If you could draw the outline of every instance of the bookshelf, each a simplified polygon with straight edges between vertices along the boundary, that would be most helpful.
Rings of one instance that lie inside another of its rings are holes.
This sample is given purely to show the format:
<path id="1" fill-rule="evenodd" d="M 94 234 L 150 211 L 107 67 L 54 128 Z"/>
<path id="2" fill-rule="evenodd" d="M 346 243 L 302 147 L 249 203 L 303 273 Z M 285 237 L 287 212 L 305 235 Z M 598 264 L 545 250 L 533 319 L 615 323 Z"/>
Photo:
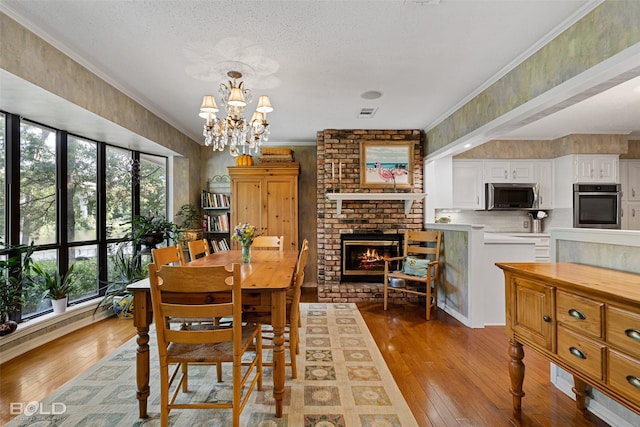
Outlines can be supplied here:
<path id="1" fill-rule="evenodd" d="M 230 183 L 230 179 L 228 175 L 217 175 L 208 179 L 206 189 L 202 191 L 201 198 L 201 206 L 204 212 L 203 217 L 203 232 L 206 238 L 210 241 L 213 252 L 221 250 L 228 250 L 230 241 L 230 210 L 231 206 Z"/>

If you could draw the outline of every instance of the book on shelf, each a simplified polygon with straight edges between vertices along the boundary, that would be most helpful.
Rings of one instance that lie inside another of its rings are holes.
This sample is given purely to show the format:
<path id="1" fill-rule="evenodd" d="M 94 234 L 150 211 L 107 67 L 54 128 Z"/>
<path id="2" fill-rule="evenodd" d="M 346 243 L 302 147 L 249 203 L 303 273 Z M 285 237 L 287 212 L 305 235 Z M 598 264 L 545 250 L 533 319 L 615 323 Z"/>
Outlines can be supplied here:
<path id="1" fill-rule="evenodd" d="M 211 246 L 214 253 L 222 251 L 227 251 L 229 250 L 229 246 L 228 241 L 224 238 L 220 240 L 211 240 Z"/>
<path id="2" fill-rule="evenodd" d="M 229 223 L 230 221 L 228 212 L 217 215 L 204 215 L 204 223 L 205 231 L 212 232 L 229 232 Z"/>
<path id="3" fill-rule="evenodd" d="M 223 193 L 215 193 L 211 192 L 203 191 L 201 195 L 201 206 L 204 208 L 226 208 L 230 207 L 230 195 Z"/>

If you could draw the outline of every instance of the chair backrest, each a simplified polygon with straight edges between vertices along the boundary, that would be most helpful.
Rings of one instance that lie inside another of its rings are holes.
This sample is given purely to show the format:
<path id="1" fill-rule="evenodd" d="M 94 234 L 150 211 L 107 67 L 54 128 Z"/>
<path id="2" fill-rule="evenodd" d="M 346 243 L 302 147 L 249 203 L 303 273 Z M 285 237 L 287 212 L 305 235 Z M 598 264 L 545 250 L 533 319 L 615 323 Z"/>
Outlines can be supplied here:
<path id="1" fill-rule="evenodd" d="M 301 288 L 304 281 L 304 269 L 306 265 L 308 256 L 309 247 L 307 239 L 304 239 L 301 248 L 295 272 L 293 288 L 293 293 L 291 303 L 290 321 L 292 325 L 297 324 L 297 320 L 299 316 L 299 307 L 301 296 Z"/>
<path id="2" fill-rule="evenodd" d="M 178 245 L 154 249 L 151 250 L 153 260 L 156 267 L 158 269 L 163 265 L 184 265 L 185 261 L 183 252 L 181 244 L 176 244 Z"/>
<path id="3" fill-rule="evenodd" d="M 265 249 L 270 250 L 268 249 L 283 251 L 283 243 L 284 239 L 283 236 L 267 236 L 263 235 L 255 238 L 251 246 L 254 248 L 261 250 Z"/>
<path id="4" fill-rule="evenodd" d="M 188 248 L 190 256 L 190 260 L 192 261 L 201 257 L 206 256 L 210 254 L 210 249 L 208 241 L 205 239 L 199 239 L 201 240 L 188 241 Z"/>
<path id="5" fill-rule="evenodd" d="M 406 231 L 403 244 L 404 248 L 404 256 L 417 255 L 422 258 L 428 258 L 431 260 L 439 261 L 440 251 L 440 246 L 442 238 L 442 231 Z"/>
<path id="6" fill-rule="evenodd" d="M 154 319 L 156 326 L 160 356 L 165 356 L 168 343 L 213 343 L 234 341 L 234 349 L 237 344 L 240 355 L 242 329 L 242 299 L 240 264 L 232 264 L 232 272 L 228 271 L 224 266 L 193 267 L 187 266 L 171 266 L 165 265 L 157 269 L 154 264 L 149 264 L 149 277 Z M 171 329 L 172 319 L 202 319 L 207 321 L 222 317 L 233 317 L 233 328 L 183 328 Z M 209 296 L 216 291 L 224 294 L 233 293 L 231 302 L 226 298 L 216 299 Z"/>

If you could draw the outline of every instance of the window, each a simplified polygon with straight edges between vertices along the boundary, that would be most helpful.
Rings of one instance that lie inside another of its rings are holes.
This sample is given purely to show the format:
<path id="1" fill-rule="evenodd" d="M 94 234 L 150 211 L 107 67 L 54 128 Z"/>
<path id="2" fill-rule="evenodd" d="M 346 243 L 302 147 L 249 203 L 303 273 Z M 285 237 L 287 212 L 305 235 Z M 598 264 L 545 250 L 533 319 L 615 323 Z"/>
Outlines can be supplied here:
<path id="1" fill-rule="evenodd" d="M 21 239 L 20 243 L 27 244 L 33 241 L 37 245 L 57 243 L 56 226 L 56 135 L 54 131 L 44 127 L 22 122 L 20 128 L 20 225 Z"/>
<path id="2" fill-rule="evenodd" d="M 110 280 L 115 280 L 113 269 L 114 252 L 130 228 L 130 219 L 141 210 L 166 213 L 167 161 L 165 157 L 146 154 L 115 147 L 22 119 L 17 115 L 0 112 L 0 225 L 0 242 L 11 245 L 35 243 L 36 249 L 32 257 L 48 273 L 65 272 L 73 264 L 78 288 L 68 297 L 71 304 L 103 295 Z M 23 281 L 22 293 L 23 301 L 17 320 L 29 319 L 51 311 L 50 300 L 42 298 L 42 294 L 37 285 L 39 278 L 33 276 L 33 281 Z M 134 249 L 124 244 L 124 253 L 130 258 Z"/>

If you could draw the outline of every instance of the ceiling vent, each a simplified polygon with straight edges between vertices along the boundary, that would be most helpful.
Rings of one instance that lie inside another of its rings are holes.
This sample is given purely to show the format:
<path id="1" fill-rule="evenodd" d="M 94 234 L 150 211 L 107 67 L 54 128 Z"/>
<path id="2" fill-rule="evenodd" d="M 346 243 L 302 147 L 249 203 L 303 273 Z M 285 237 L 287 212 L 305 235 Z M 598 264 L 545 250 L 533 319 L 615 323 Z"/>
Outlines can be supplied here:
<path id="1" fill-rule="evenodd" d="M 359 118 L 372 118 L 375 114 L 376 113 L 378 108 L 372 108 L 366 107 L 368 108 L 363 108 L 357 113 L 356 117 Z"/>

